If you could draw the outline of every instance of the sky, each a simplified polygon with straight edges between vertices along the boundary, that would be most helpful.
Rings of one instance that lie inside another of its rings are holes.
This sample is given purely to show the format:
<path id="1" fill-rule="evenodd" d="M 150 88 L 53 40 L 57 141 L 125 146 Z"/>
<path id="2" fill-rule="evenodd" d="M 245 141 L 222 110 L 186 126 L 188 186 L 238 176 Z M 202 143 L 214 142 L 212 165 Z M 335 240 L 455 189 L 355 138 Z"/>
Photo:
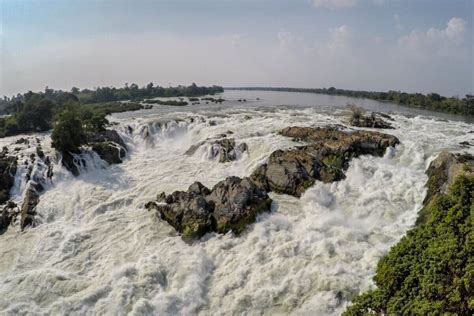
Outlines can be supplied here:
<path id="1" fill-rule="evenodd" d="M 29 90 L 38 91 L 47 87 L 68 90 L 72 87 L 89 88 L 100 86 L 122 86 L 126 83 L 146 84 L 150 82 L 164 86 L 196 83 L 200 85 L 296 87 L 307 88 L 334 87 L 347 89 L 379 91 L 397 90 L 424 93 L 435 92 L 450 96 L 474 93 L 474 34 L 473 30 L 474 0 L 203 0 L 144 0 L 140 1 L 114 0 L 64 0 L 44 1 L 0 0 L 0 95 L 11 95 Z"/>

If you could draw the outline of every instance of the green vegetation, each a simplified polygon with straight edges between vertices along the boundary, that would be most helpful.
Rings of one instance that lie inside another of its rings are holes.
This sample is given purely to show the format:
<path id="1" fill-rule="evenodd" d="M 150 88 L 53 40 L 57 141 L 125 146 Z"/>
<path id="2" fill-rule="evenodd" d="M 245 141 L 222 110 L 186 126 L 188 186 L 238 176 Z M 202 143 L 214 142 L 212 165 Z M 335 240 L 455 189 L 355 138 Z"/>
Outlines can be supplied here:
<path id="1" fill-rule="evenodd" d="M 208 101 L 216 103 L 221 103 L 225 101 L 225 99 L 221 98 L 206 97 L 201 99 L 203 100 L 201 101 Z"/>
<path id="2" fill-rule="evenodd" d="M 156 104 L 174 106 L 184 106 L 188 105 L 188 102 L 180 100 L 160 100 L 156 99 L 158 100 L 148 100 L 142 101 L 145 103 Z"/>
<path id="3" fill-rule="evenodd" d="M 450 97 L 445 97 L 436 93 L 432 93 L 425 95 L 421 93 L 408 93 L 397 91 L 380 92 L 347 90 L 343 89 L 338 89 L 334 87 L 309 89 L 299 88 L 279 88 L 257 87 L 247 87 L 243 88 L 225 88 L 229 90 L 235 89 L 248 90 L 275 91 L 298 92 L 323 94 L 344 96 L 358 98 L 363 98 L 391 102 L 409 107 L 424 109 L 463 115 L 474 115 L 474 96 L 467 94 L 464 98 Z"/>
<path id="4" fill-rule="evenodd" d="M 80 90 L 76 88 L 72 88 L 71 92 L 78 97 L 79 101 L 83 103 L 92 103 L 141 99 L 145 98 L 168 97 L 198 97 L 206 95 L 211 95 L 224 92 L 223 88 L 219 86 L 203 87 L 199 87 L 194 83 L 189 86 L 181 86 L 164 88 L 160 86 L 154 86 L 153 83 L 151 83 L 141 88 L 134 84 L 128 85 L 127 83 L 124 88 L 104 87 L 100 87 L 94 90 L 87 90 L 89 89 Z"/>
<path id="5" fill-rule="evenodd" d="M 86 143 L 86 137 L 85 130 L 83 122 L 80 118 L 80 115 L 76 111 L 72 110 L 67 110 L 58 115 L 57 121 L 51 136 L 52 142 L 52 147 L 62 152 L 78 152 L 80 146 Z"/>
<path id="6" fill-rule="evenodd" d="M 206 87 L 199 87 L 194 84 L 187 86 L 183 86 L 164 88 L 151 83 L 141 88 L 134 84 L 122 88 L 100 87 L 94 90 L 73 88 L 68 92 L 46 88 L 44 92 L 34 93 L 30 91 L 26 93 L 17 95 L 10 98 L 6 97 L 0 100 L 0 111 L 9 115 L 0 119 L 0 137 L 10 136 L 25 133 L 46 131 L 52 129 L 56 121 L 64 120 L 65 127 L 74 122 L 65 118 L 72 114 L 78 119 L 86 132 L 102 131 L 107 123 L 106 116 L 113 113 L 138 110 L 145 107 L 141 104 L 133 102 L 118 102 L 126 100 L 140 100 L 144 98 L 164 97 L 199 96 L 223 92 L 223 88 L 218 86 Z M 157 101 L 156 103 L 171 105 L 187 105 L 185 101 Z M 57 141 L 59 147 L 69 147 L 68 144 Z M 60 125 L 65 131 L 69 129 Z"/>
<path id="7" fill-rule="evenodd" d="M 448 193 L 435 195 L 426 205 L 424 211 L 430 213 L 391 249 L 389 253 L 379 261 L 374 279 L 378 288 L 358 296 L 343 315 L 368 315 L 373 314 L 396 315 L 474 315 L 474 177 L 461 174 L 450 187 Z"/>

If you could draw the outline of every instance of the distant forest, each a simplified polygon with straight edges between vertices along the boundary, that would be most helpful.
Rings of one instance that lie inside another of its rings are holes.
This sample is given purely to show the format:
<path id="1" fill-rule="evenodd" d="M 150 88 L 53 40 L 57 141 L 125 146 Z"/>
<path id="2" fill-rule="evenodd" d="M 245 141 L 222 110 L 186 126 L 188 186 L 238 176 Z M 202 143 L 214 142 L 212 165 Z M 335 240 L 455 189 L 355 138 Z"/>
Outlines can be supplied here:
<path id="1" fill-rule="evenodd" d="M 122 103 L 117 101 L 140 101 L 145 98 L 166 97 L 194 97 L 214 94 L 223 92 L 223 88 L 219 86 L 201 87 L 194 84 L 187 86 L 168 87 L 154 86 L 152 82 L 143 87 L 133 84 L 121 88 L 107 87 L 100 87 L 92 90 L 86 89 L 73 88 L 69 91 L 56 90 L 47 88 L 42 92 L 28 92 L 11 97 L 3 97 L 0 101 L 0 112 L 8 115 L 0 118 L 0 137 L 15 135 L 23 133 L 47 131 L 51 129 L 59 116 L 65 111 L 74 112 L 76 116 L 82 119 L 84 125 L 103 126 L 105 121 L 105 116 L 112 113 L 141 109 L 143 105 L 133 102 Z"/>
<path id="2" fill-rule="evenodd" d="M 277 88 L 263 87 L 244 87 L 240 88 L 224 88 L 227 90 L 249 90 L 272 91 L 295 92 L 311 93 L 361 98 L 390 102 L 409 107 L 417 108 L 450 113 L 464 115 L 474 115 L 474 95 L 467 95 L 463 98 L 451 97 L 442 96 L 436 93 L 430 93 L 426 95 L 419 93 L 409 93 L 397 91 L 380 92 L 348 90 L 335 88 L 336 87 L 307 89 L 303 88 L 289 88 L 281 87 Z"/>

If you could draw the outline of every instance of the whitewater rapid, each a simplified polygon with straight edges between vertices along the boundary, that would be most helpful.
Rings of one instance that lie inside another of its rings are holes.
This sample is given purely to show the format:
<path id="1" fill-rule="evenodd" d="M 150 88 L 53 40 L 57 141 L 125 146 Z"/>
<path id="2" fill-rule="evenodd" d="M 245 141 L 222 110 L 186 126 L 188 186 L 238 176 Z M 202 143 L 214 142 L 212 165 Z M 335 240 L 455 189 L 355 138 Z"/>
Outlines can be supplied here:
<path id="1" fill-rule="evenodd" d="M 211 234 L 192 245 L 184 243 L 172 227 L 144 208 L 145 203 L 155 198 L 158 193 L 185 189 L 196 180 L 209 187 L 228 176 L 247 176 L 276 149 L 293 147 L 297 143 L 276 133 L 279 129 L 289 126 L 325 126 L 329 124 L 343 124 L 347 118 L 345 110 L 314 107 L 238 107 L 234 105 L 213 110 L 208 108 L 174 110 L 160 105 L 151 110 L 113 116 L 112 121 L 130 149 L 124 164 L 107 167 L 96 155 L 88 155 L 88 168 L 76 179 L 56 163 L 53 178 L 40 198 L 36 227 L 22 231 L 14 224 L 0 238 L 0 314 L 24 314 L 57 315 L 71 314 L 92 315 L 195 315 L 264 314 L 339 315 L 354 295 L 370 288 L 378 259 L 413 226 L 425 194 L 425 167 L 443 149 L 460 151 L 459 141 L 472 141 L 472 124 L 423 116 L 393 115 L 396 129 L 385 131 L 398 137 L 402 143 L 381 158 L 366 156 L 351 161 L 346 180 L 330 184 L 316 183 L 300 199 L 271 193 L 273 213 L 262 215 L 242 236 Z M 210 147 L 204 144 L 192 157 L 183 154 L 191 145 L 231 130 L 237 142 L 247 142 L 249 149 L 237 161 L 223 164 L 209 156 Z M 24 182 L 20 167 L 12 194 L 14 200 L 20 201 Z M 51 153 L 49 133 L 37 135 L 46 154 Z M 10 147 L 16 138 L 0 139 L 0 145 Z M 32 149 L 23 148 L 19 151 L 27 157 Z"/>

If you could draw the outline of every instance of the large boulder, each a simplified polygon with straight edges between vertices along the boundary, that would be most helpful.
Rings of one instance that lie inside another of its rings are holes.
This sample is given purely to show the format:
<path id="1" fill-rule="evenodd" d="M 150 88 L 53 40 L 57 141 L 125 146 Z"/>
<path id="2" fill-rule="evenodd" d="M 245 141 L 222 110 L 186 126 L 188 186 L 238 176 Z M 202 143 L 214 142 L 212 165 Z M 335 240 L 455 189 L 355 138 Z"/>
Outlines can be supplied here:
<path id="1" fill-rule="evenodd" d="M 91 147 L 93 151 L 94 151 L 99 155 L 101 159 L 105 161 L 109 164 L 121 164 L 126 155 L 126 149 L 116 143 L 108 141 L 104 141 L 106 142 L 93 143 Z"/>
<path id="2" fill-rule="evenodd" d="M 383 156 L 387 148 L 400 143 L 396 137 L 376 132 L 364 131 L 345 132 L 332 128 L 290 127 L 282 130 L 279 134 L 309 143 L 310 144 L 286 150 L 278 150 L 272 153 L 267 162 L 257 168 L 250 177 L 259 186 L 265 190 L 288 194 L 299 197 L 317 180 L 325 182 L 339 181 L 345 177 L 344 172 L 348 167 L 350 159 L 363 155 Z"/>
<path id="3" fill-rule="evenodd" d="M 17 206 L 14 202 L 10 201 L 4 205 L 0 210 L 0 233 L 4 232 L 8 227 L 13 220 L 15 219 L 19 212 Z"/>
<path id="4" fill-rule="evenodd" d="M 354 113 L 353 112 L 349 120 L 349 124 L 353 126 L 360 127 L 370 128 L 389 129 L 395 128 L 388 122 L 383 119 L 393 120 L 389 115 L 382 113 L 377 112 L 373 112 L 367 116 L 361 112 Z"/>
<path id="5" fill-rule="evenodd" d="M 80 175 L 80 167 L 78 166 L 84 166 L 85 164 L 86 163 L 84 159 L 80 158 L 80 155 L 76 154 L 73 154 L 69 152 L 63 152 L 62 155 L 61 160 L 61 164 L 76 177 Z"/>
<path id="6" fill-rule="evenodd" d="M 97 133 L 89 133 L 87 136 L 87 144 L 92 150 L 98 154 L 100 158 L 109 164 L 121 164 L 126 155 L 127 151 L 127 146 L 117 131 L 113 130 L 107 130 Z M 76 153 L 62 152 L 61 164 L 75 176 L 79 176 L 80 172 L 80 169 L 86 166 L 86 161 L 81 156 L 81 151 Z"/>
<path id="7" fill-rule="evenodd" d="M 230 162 L 238 159 L 241 154 L 248 151 L 248 145 L 245 143 L 241 143 L 237 145 L 234 138 L 226 138 L 226 134 L 221 134 L 224 138 L 218 139 L 209 139 L 205 141 L 200 142 L 191 146 L 185 153 L 187 155 L 192 155 L 196 152 L 198 148 L 202 146 L 208 142 L 210 142 L 211 148 L 210 154 L 211 158 L 218 157 L 220 163 Z"/>
<path id="8" fill-rule="evenodd" d="M 109 164 L 121 164 L 126 155 L 127 149 L 126 144 L 120 136 L 117 131 L 113 130 L 106 130 L 99 133 L 88 135 L 88 142 L 92 149 L 94 151 L 99 155 L 101 159 L 105 161 Z"/>
<path id="9" fill-rule="evenodd" d="M 40 188 L 38 188 L 36 184 L 31 181 L 26 190 L 20 212 L 20 217 L 21 221 L 20 222 L 22 229 L 28 226 L 34 226 L 34 218 L 36 214 L 36 207 L 39 202 L 39 194 Z"/>
<path id="10" fill-rule="evenodd" d="M 424 202 L 426 204 L 434 196 L 438 194 L 447 194 L 447 189 L 461 173 L 469 176 L 474 175 L 474 156 L 466 153 L 462 154 L 456 154 L 445 151 L 442 151 L 430 164 L 426 172 L 428 176 L 427 189 L 427 193 Z"/>
<path id="11" fill-rule="evenodd" d="M 16 156 L 12 156 L 8 154 L 8 149 L 5 147 L 1 153 L 0 151 L 0 204 L 3 204 L 9 200 L 10 191 L 14 184 L 15 176 L 17 170 L 18 160 Z"/>
<path id="12" fill-rule="evenodd" d="M 237 234 L 241 233 L 247 225 L 254 222 L 258 214 L 270 210 L 272 201 L 265 191 L 259 188 L 248 178 L 229 177 L 218 183 L 210 190 L 197 181 L 191 185 L 187 191 L 176 191 L 169 195 L 163 193 L 159 195 L 157 201 L 148 203 L 146 208 L 156 210 L 161 217 L 182 234 L 183 241 L 191 241 L 198 238 L 209 232 L 225 233 L 232 231 Z"/>
<path id="13" fill-rule="evenodd" d="M 115 143 L 120 146 L 126 149 L 127 147 L 125 143 L 117 131 L 113 130 L 105 130 L 105 131 L 88 135 L 88 143 L 95 143 L 110 142 Z"/>

